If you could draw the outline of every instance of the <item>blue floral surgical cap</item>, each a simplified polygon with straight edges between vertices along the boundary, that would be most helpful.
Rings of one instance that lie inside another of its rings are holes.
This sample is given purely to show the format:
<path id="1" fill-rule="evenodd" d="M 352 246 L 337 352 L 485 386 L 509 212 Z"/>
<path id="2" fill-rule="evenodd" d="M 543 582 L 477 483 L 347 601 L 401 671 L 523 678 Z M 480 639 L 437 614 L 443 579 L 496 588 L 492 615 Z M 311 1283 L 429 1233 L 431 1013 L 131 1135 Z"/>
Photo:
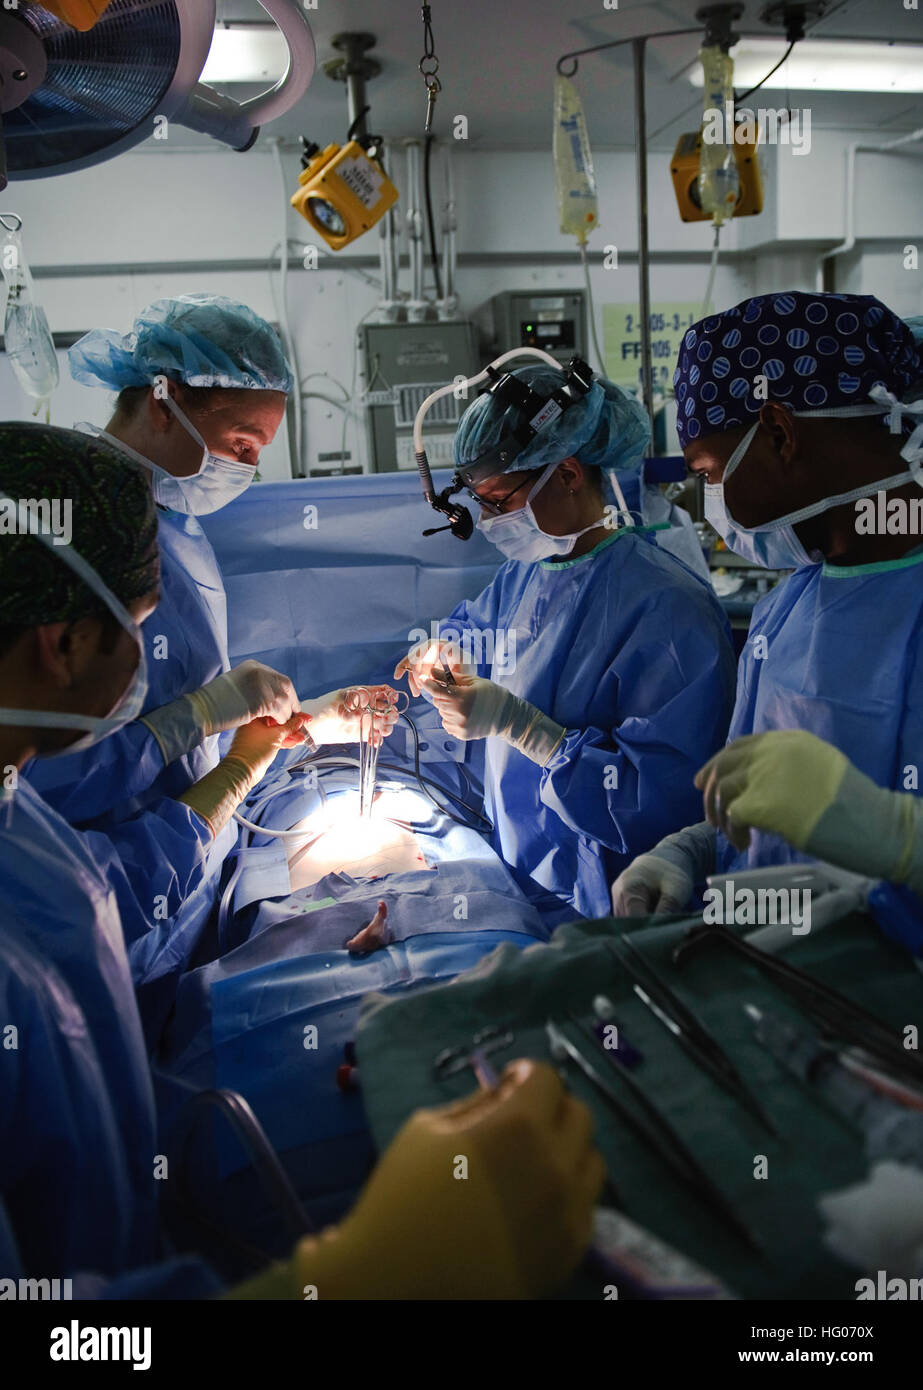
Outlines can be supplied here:
<path id="1" fill-rule="evenodd" d="M 67 356 L 72 376 L 83 384 L 116 390 L 149 385 L 160 375 L 193 387 L 243 388 L 280 391 L 289 394 L 294 380 L 277 334 L 267 322 L 243 304 L 221 296 L 192 294 L 154 302 L 140 314 L 131 332 L 124 336 L 107 329 L 92 330 L 71 347 Z"/>
<path id="2" fill-rule="evenodd" d="M 596 378 L 586 396 L 565 411 L 534 438 L 505 471 L 516 472 L 543 468 L 573 456 L 585 465 L 611 470 L 630 469 L 646 454 L 650 440 L 649 420 L 643 407 L 623 389 L 604 379 Z M 521 412 L 514 406 L 504 407 L 494 396 L 484 393 L 467 408 L 459 424 L 454 443 L 454 454 L 457 467 L 468 467 L 493 448 L 522 421 Z M 564 371 L 544 364 L 516 369 L 512 374 L 540 394 L 549 394 L 563 385 Z"/>
<path id="3" fill-rule="evenodd" d="M 682 448 L 695 439 L 752 423 L 766 399 L 781 401 L 797 412 L 826 411 L 839 407 L 869 404 L 869 393 L 879 382 L 901 400 L 909 387 L 923 375 L 923 350 L 906 324 L 874 296 L 791 292 L 753 297 L 720 314 L 708 316 L 691 327 L 685 334 L 673 380 L 678 410 L 677 429 Z M 766 378 L 765 394 L 755 392 L 756 377 Z"/>

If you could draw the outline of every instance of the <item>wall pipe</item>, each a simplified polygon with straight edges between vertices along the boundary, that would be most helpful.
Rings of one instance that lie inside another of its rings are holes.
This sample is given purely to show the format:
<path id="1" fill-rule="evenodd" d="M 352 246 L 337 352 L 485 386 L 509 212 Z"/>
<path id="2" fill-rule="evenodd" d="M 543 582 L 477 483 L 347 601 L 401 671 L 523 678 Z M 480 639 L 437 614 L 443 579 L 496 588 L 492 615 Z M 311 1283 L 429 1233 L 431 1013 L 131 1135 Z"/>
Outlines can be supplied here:
<path id="1" fill-rule="evenodd" d="M 816 288 L 819 292 L 835 289 L 832 261 L 854 249 L 857 239 L 855 229 L 856 175 L 856 152 L 890 152 L 906 144 L 923 139 L 923 126 L 914 131 L 891 141 L 879 143 L 853 142 L 846 149 L 846 186 L 845 193 L 846 235 L 843 241 L 826 252 L 819 259 L 816 278 Z M 915 155 L 920 158 L 920 151 Z"/>

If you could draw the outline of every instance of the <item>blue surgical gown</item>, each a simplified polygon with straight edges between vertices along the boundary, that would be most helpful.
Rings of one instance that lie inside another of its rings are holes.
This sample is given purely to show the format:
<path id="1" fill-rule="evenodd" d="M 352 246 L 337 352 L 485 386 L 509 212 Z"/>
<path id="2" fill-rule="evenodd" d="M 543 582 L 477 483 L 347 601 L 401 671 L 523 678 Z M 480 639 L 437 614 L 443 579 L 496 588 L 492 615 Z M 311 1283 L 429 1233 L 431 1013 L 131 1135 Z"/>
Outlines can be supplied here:
<path id="1" fill-rule="evenodd" d="M 224 860 L 237 841 L 233 822 L 213 841 L 205 821 L 176 798 L 215 766 L 219 755 L 215 736 L 166 766 L 158 743 L 145 724 L 134 722 L 84 752 L 33 761 L 25 774 L 47 802 L 72 824 L 86 830 L 91 852 L 114 888 L 127 940 L 133 977 L 139 987 L 173 979 L 188 963 L 213 905 Z M 149 681 L 145 710 L 156 709 L 199 687 L 228 668 L 226 603 L 222 580 L 212 548 L 195 518 L 161 510 L 158 522 L 162 569 L 160 604 L 143 626 Z"/>
<path id="2" fill-rule="evenodd" d="M 748 641 L 740 657 L 738 694 L 728 739 L 779 729 L 805 729 L 839 748 L 856 766 L 880 786 L 901 791 L 918 791 L 923 747 L 923 557 L 923 552 L 892 562 L 849 567 L 815 564 L 801 567 L 755 606 Z M 716 868 L 720 873 L 806 859 L 777 835 L 752 830 L 749 849 L 740 853 L 719 832 L 716 845 Z"/>
<path id="3" fill-rule="evenodd" d="M 610 884 L 630 861 L 667 834 L 701 817 L 701 797 L 692 783 L 696 771 L 724 741 L 733 701 L 735 666 L 727 622 L 709 586 L 643 535 L 626 529 L 607 538 L 590 553 L 569 562 L 505 563 L 477 599 L 462 602 L 440 626 L 443 634 L 472 628 L 471 651 L 484 641 L 477 672 L 526 699 L 565 728 L 564 738 L 544 769 L 496 736 L 484 741 L 485 810 L 494 825 L 490 840 L 528 896 L 536 902 L 549 893 L 562 905 L 589 919 L 610 914 Z"/>
<path id="4" fill-rule="evenodd" d="M 118 1293 L 118 1276 L 158 1259 L 156 1156 L 154 1105 L 144 1042 L 114 894 L 78 834 L 24 782 L 0 807 L 0 1218 L 0 1277 L 75 1278 L 75 1294 Z M 144 1297 L 169 1289 L 189 1296 L 214 1290 L 215 1277 L 195 1260 L 145 1270 L 141 1280 Z"/>

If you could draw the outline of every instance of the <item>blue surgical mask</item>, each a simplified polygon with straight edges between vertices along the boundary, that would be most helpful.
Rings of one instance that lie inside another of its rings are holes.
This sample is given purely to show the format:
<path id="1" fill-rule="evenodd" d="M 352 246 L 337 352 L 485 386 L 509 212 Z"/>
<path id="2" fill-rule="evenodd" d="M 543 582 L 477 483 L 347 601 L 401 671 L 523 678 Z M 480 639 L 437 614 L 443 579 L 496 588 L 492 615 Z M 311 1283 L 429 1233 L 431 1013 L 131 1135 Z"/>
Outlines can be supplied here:
<path id="1" fill-rule="evenodd" d="M 726 506 L 724 486 L 745 455 L 759 426 L 756 421 L 740 442 L 725 465 L 722 484 L 705 485 L 705 517 L 733 552 L 758 565 L 769 568 L 790 568 L 814 562 L 795 535 L 794 526 L 838 506 L 915 481 L 923 487 L 923 423 L 919 423 L 902 447 L 901 456 L 910 465 L 906 471 L 883 479 L 872 481 L 845 493 L 821 499 L 755 528 L 744 528 L 735 523 Z M 798 412 L 793 413 L 806 418 L 849 418 L 880 414 L 887 415 L 891 433 L 899 433 L 904 415 L 915 419 L 923 415 L 923 401 L 900 401 L 879 382 L 869 393 L 875 403 Z"/>
<path id="2" fill-rule="evenodd" d="M 158 506 L 186 515 L 201 516 L 220 509 L 249 487 L 257 471 L 254 466 L 221 458 L 208 450 L 203 438 L 192 423 L 170 397 L 165 397 L 167 405 L 203 449 L 203 462 L 196 474 L 183 477 L 174 476 L 117 437 L 88 422 L 79 422 L 74 428 L 103 439 L 142 466 L 152 475 L 152 491 Z"/>
<path id="3" fill-rule="evenodd" d="M 107 717 L 84 715 L 74 712 L 61 712 L 0 708 L 0 724 L 27 727 L 72 728 L 85 731 L 83 737 L 47 756 L 64 756 L 87 748 L 109 734 L 138 718 L 143 708 L 148 688 L 145 648 L 140 628 L 127 610 L 105 584 L 91 565 L 69 545 L 61 545 L 41 531 L 33 514 L 20 503 L 18 509 L 19 525 L 51 548 L 55 555 L 74 570 L 92 592 L 96 593 L 136 642 L 139 652 L 138 666 L 126 690 Z"/>
<path id="4" fill-rule="evenodd" d="M 203 453 L 202 463 L 196 474 L 180 478 L 152 465 L 154 497 L 158 504 L 177 512 L 199 516 L 219 510 L 248 488 L 254 479 L 256 470 L 255 466 L 224 458 L 211 452 L 201 434 L 170 395 L 165 398 L 168 407 L 195 441 L 201 446 Z"/>
<path id="5" fill-rule="evenodd" d="M 556 556 L 564 556 L 570 552 L 578 538 L 604 524 L 604 517 L 578 532 L 562 536 L 551 535 L 543 531 L 538 524 L 531 506 L 532 499 L 546 484 L 559 465 L 556 461 L 545 469 L 530 490 L 522 508 L 495 516 L 481 517 L 476 522 L 477 529 L 509 559 L 528 564 Z"/>
<path id="6" fill-rule="evenodd" d="M 706 520 L 723 539 L 729 550 L 756 566 L 769 569 L 792 569 L 811 563 L 811 559 L 790 525 L 771 532 L 759 528 L 749 529 L 738 527 L 731 518 L 727 510 L 723 483 L 706 484 L 704 488 L 704 508 Z M 734 450 L 725 467 L 723 478 L 725 482 L 744 457 L 759 425 L 754 424 Z"/>

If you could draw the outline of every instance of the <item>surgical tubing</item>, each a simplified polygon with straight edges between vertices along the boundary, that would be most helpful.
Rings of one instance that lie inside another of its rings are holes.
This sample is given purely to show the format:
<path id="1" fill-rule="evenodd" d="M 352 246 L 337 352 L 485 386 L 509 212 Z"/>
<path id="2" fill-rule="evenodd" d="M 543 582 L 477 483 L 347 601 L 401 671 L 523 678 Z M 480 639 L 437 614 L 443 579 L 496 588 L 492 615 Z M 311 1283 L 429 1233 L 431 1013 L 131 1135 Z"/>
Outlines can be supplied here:
<path id="1" fill-rule="evenodd" d="M 436 401 L 458 389 L 458 384 L 453 382 L 433 392 L 423 400 L 415 418 L 413 434 L 413 445 L 418 467 L 426 490 L 427 478 L 424 474 L 424 466 L 429 473 L 424 446 L 423 421 L 430 408 Z M 530 348 L 516 348 L 499 356 L 481 372 L 465 381 L 464 385 L 466 389 L 477 386 L 489 379 L 488 374 L 489 369 L 495 369 L 516 357 L 535 357 L 560 371 L 561 363 L 548 354 L 538 349 Z M 432 487 L 431 477 L 428 484 Z"/>

